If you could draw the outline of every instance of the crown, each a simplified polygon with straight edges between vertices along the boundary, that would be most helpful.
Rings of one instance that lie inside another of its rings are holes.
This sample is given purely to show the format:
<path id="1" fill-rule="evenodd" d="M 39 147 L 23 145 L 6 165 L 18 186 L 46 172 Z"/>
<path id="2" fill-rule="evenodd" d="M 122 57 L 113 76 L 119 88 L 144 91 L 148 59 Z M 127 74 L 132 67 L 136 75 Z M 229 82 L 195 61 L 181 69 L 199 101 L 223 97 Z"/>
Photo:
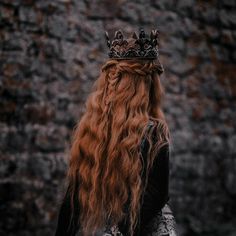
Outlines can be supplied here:
<path id="1" fill-rule="evenodd" d="M 139 31 L 139 36 L 134 32 L 131 38 L 125 39 L 121 30 L 116 31 L 115 34 L 114 38 L 111 42 L 107 31 L 105 31 L 105 36 L 107 43 L 107 45 L 110 50 L 108 54 L 109 58 L 118 59 L 157 59 L 158 55 L 159 55 L 158 48 L 158 37 L 159 33 L 158 30 L 152 30 L 149 38 L 145 33 L 144 28 L 140 28 Z"/>

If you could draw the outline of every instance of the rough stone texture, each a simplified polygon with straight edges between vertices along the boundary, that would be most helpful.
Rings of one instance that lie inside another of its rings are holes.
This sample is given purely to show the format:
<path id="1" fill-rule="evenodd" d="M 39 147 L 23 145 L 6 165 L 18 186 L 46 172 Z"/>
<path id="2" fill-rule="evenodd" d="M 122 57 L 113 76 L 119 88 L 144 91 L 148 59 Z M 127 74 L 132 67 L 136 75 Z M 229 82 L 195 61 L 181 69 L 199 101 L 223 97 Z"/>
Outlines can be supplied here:
<path id="1" fill-rule="evenodd" d="M 2 0 L 0 4 L 0 156 L 0 236 L 53 235 L 57 217 L 58 203 L 61 196 L 68 159 L 70 136 L 76 120 L 80 118 L 84 108 L 84 103 L 99 72 L 99 68 L 106 58 L 107 47 L 104 40 L 104 29 L 112 33 L 120 27 L 128 34 L 142 25 L 148 31 L 156 27 L 160 30 L 160 47 L 162 51 L 160 59 L 166 68 L 162 80 L 166 90 L 165 111 L 172 134 L 171 179 L 171 200 L 181 236 L 206 235 L 236 235 L 236 119 L 236 2 L 232 0 L 217 1 L 171 0 L 106 1 L 68 0 L 18 1 Z"/>

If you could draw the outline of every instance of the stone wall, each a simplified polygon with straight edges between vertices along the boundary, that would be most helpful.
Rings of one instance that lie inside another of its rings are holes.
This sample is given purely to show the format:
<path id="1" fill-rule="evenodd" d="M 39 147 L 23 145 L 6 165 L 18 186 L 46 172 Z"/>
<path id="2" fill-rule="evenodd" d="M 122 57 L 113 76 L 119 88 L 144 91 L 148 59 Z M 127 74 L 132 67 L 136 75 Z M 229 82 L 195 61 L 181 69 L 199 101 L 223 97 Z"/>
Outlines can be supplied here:
<path id="1" fill-rule="evenodd" d="M 67 166 L 70 137 L 73 127 L 83 111 L 85 102 L 93 83 L 98 76 L 100 67 L 107 57 L 107 49 L 104 37 L 104 29 L 112 33 L 121 27 L 127 35 L 142 26 L 148 32 L 152 29 L 158 27 L 160 31 L 160 47 L 162 51 L 160 58 L 165 68 L 162 80 L 166 93 L 164 108 L 172 134 L 171 177 L 170 195 L 174 213 L 182 236 L 236 235 L 236 130 L 236 77 L 236 2 L 232 0 L 164 0 L 111 1 L 77 0 L 34 0 L 1 0 L 0 7 L 0 158 L 0 235 L 4 236 L 53 235 L 57 217 L 58 203 L 61 196 Z"/>

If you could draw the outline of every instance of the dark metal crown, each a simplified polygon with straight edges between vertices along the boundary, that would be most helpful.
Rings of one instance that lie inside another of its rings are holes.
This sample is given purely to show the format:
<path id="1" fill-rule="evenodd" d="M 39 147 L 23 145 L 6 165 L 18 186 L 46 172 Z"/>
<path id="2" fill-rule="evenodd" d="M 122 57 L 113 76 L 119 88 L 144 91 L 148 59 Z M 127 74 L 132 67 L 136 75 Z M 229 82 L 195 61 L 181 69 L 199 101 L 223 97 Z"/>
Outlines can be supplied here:
<path id="1" fill-rule="evenodd" d="M 131 38 L 125 39 L 121 30 L 116 31 L 115 34 L 113 41 L 110 41 L 109 36 L 107 31 L 105 31 L 105 36 L 107 43 L 108 48 L 109 46 L 110 51 L 108 54 L 109 58 L 118 59 L 157 59 L 158 55 L 159 55 L 158 48 L 158 37 L 159 33 L 158 30 L 152 30 L 149 37 L 146 35 L 143 28 L 139 28 L 139 36 L 134 32 Z"/>

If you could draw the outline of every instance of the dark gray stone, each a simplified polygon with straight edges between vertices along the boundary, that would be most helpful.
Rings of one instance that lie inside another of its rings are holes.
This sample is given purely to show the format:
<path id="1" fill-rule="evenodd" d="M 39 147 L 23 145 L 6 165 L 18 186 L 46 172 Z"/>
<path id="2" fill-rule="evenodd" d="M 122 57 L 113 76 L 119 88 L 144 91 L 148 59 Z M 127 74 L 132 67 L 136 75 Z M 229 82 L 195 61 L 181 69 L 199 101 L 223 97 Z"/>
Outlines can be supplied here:
<path id="1" fill-rule="evenodd" d="M 20 21 L 29 23 L 36 24 L 37 22 L 37 14 L 34 9 L 35 8 L 29 7 L 23 7 L 23 6 L 19 8 L 19 19 Z"/>
<path id="2" fill-rule="evenodd" d="M 164 0 L 152 0 L 151 3 L 152 5 L 158 9 L 164 10 L 175 7 L 175 1 L 173 0 L 166 1 Z"/>
<path id="3" fill-rule="evenodd" d="M 65 20 L 65 16 L 61 15 L 57 16 L 56 15 L 52 15 L 48 17 L 47 25 L 48 29 L 48 34 L 52 36 L 52 37 L 61 38 L 65 38 L 67 33 L 68 27 L 67 22 Z"/>
<path id="4" fill-rule="evenodd" d="M 234 10 L 230 11 L 225 11 L 227 10 L 223 9 L 218 13 L 220 14 L 220 18 L 221 22 L 223 25 L 223 26 L 228 27 L 232 26 L 232 27 L 236 25 L 236 21 L 235 10 L 233 11 Z"/>

